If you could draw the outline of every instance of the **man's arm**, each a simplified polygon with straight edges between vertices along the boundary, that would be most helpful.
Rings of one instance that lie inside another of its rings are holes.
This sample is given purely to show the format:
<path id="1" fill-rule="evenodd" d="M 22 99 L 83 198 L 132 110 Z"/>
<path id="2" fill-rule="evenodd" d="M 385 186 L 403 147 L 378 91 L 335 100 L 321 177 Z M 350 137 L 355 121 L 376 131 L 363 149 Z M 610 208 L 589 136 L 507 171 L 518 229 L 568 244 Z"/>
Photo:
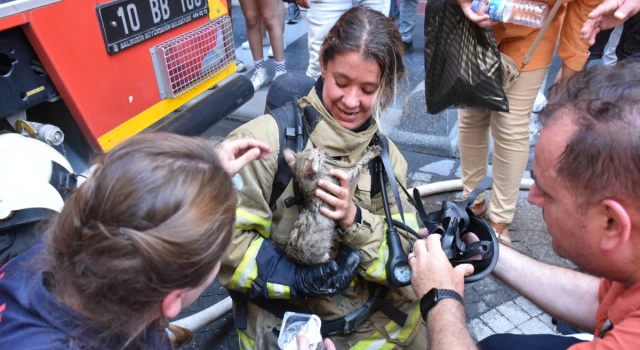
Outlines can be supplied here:
<path id="1" fill-rule="evenodd" d="M 533 259 L 501 244 L 500 249 L 500 257 L 493 274 L 549 314 L 580 329 L 593 332 L 596 326 L 595 314 L 599 304 L 598 299 L 599 279 L 579 272 L 543 263 Z"/>
<path id="2" fill-rule="evenodd" d="M 428 345 L 428 349 L 437 350 L 443 349 L 460 350 L 477 349 L 466 327 L 466 316 L 463 304 L 454 299 L 443 299 L 429 313 L 427 319 Z"/>
<path id="3" fill-rule="evenodd" d="M 454 290 L 462 297 L 464 294 L 464 277 L 473 273 L 473 266 L 468 264 L 457 265 L 454 269 L 441 248 L 441 236 L 437 234 L 431 234 L 425 239 L 416 241 L 414 245 L 414 253 L 409 254 L 409 263 L 412 270 L 412 285 L 417 296 L 421 298 L 433 288 Z M 427 313 L 428 348 L 432 350 L 447 349 L 460 350 L 477 349 L 466 326 L 466 317 L 463 303 L 453 299 L 442 299 Z"/>

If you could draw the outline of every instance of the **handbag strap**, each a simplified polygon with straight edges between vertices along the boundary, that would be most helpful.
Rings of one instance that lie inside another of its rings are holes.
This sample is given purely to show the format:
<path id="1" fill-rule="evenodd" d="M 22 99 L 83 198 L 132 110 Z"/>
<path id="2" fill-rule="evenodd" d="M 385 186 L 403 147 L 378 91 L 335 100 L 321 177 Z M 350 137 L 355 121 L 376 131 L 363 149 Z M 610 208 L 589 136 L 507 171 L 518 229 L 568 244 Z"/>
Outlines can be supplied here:
<path id="1" fill-rule="evenodd" d="M 545 33 L 550 25 L 558 10 L 563 1 L 564 0 L 556 0 L 556 1 L 544 24 L 540 30 L 536 38 L 528 52 L 526 54 L 522 62 L 522 65 L 519 71 L 520 73 L 524 68 L 530 61 L 536 49 L 543 37 Z"/>

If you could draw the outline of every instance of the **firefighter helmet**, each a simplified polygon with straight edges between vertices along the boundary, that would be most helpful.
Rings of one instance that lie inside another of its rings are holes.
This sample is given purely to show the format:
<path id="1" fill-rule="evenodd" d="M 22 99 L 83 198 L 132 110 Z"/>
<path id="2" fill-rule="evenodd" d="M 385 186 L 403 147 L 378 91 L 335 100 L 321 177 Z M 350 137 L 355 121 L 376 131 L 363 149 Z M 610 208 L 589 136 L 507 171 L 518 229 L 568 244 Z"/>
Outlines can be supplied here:
<path id="1" fill-rule="evenodd" d="M 58 152 L 50 146 L 38 140 L 13 133 L 0 134 L 0 230 L 37 221 L 52 213 L 61 211 L 66 194 L 71 187 L 75 187 L 75 182 L 72 178 L 73 170 L 69 162 Z"/>

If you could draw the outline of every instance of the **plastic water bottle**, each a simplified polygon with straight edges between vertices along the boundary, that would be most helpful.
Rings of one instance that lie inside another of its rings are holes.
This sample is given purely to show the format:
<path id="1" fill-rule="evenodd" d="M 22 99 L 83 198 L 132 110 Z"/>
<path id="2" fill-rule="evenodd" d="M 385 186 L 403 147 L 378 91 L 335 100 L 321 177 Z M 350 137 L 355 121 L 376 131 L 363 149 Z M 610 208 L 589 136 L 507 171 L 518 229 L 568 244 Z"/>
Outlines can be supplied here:
<path id="1" fill-rule="evenodd" d="M 535 28 L 539 28 L 543 25 L 548 13 L 548 6 L 541 2 L 525 0 L 473 0 L 472 6 L 472 10 L 479 14 L 487 14 L 492 20 Z"/>

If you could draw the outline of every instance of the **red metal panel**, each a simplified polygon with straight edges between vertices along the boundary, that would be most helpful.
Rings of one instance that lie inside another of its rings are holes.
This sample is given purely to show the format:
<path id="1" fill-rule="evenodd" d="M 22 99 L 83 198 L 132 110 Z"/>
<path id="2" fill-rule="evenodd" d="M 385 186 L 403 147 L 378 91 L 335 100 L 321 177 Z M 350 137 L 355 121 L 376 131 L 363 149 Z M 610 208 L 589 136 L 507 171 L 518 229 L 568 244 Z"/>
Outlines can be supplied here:
<path id="1" fill-rule="evenodd" d="M 25 27 L 25 32 L 52 78 L 62 97 L 91 144 L 99 150 L 97 139 L 117 126 L 160 101 L 156 80 L 149 50 L 153 46 L 170 38 L 190 30 L 206 22 L 206 16 L 113 55 L 107 53 L 95 8 L 96 4 L 108 2 L 103 0 L 92 2 L 84 0 L 66 0 L 45 7 L 33 10 L 30 24 Z"/>
<path id="2" fill-rule="evenodd" d="M 13 15 L 0 19 L 0 31 L 1 31 L 22 25 L 29 22 L 30 15 L 29 11 L 25 13 L 21 13 Z"/>

